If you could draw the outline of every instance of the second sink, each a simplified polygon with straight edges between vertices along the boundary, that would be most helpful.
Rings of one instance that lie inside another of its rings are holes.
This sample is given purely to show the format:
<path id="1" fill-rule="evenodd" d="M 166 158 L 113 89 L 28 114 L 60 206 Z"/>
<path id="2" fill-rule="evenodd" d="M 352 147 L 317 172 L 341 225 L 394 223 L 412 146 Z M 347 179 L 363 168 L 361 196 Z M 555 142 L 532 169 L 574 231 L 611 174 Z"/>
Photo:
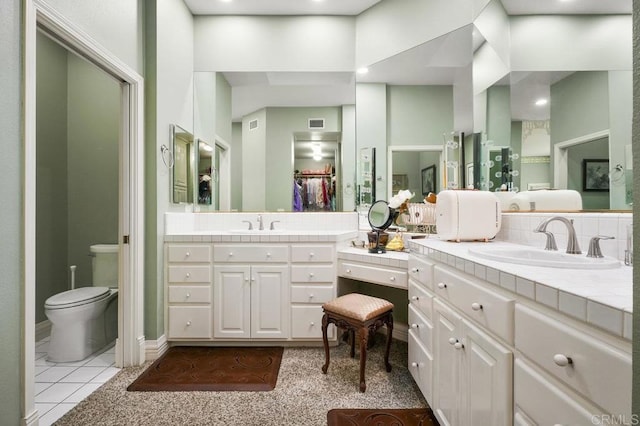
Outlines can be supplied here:
<path id="1" fill-rule="evenodd" d="M 526 247 L 517 248 L 509 247 L 492 248 L 482 247 L 484 248 L 469 249 L 469 253 L 482 258 L 502 262 L 527 265 L 560 268 L 591 269 L 607 269 L 619 267 L 622 264 L 616 259 L 608 257 L 600 258 L 594 258 L 586 257 L 586 255 L 568 254 L 564 252 L 552 251 Z"/>

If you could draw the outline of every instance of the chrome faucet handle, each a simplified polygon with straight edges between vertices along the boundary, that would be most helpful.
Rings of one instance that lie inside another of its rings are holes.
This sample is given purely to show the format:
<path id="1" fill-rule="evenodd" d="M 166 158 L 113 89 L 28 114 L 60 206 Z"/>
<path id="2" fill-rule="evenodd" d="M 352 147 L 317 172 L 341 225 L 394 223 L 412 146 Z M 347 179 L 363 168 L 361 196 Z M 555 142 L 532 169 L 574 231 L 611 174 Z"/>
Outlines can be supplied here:
<path id="1" fill-rule="evenodd" d="M 270 230 L 275 230 L 274 224 L 276 223 L 280 223 L 280 221 L 278 220 L 273 220 L 275 221 L 271 221 L 270 226 Z"/>
<path id="2" fill-rule="evenodd" d="M 259 230 L 264 230 L 263 219 L 262 215 L 258 215 L 257 221 L 258 221 L 259 226 Z"/>
<path id="3" fill-rule="evenodd" d="M 552 232 L 548 231 L 536 231 L 546 235 L 546 239 L 545 250 L 556 251 L 558 250 L 554 235 Z"/>
<path id="4" fill-rule="evenodd" d="M 599 243 L 600 240 L 607 240 L 616 238 L 611 236 L 605 236 L 599 235 L 591 238 L 587 255 L 587 257 L 596 258 L 602 258 L 604 257 L 601 251 Z"/>
<path id="5" fill-rule="evenodd" d="M 251 222 L 252 221 L 245 220 L 241 221 L 244 223 L 248 223 L 249 227 L 248 225 L 248 230 L 253 230 L 253 226 Z"/>

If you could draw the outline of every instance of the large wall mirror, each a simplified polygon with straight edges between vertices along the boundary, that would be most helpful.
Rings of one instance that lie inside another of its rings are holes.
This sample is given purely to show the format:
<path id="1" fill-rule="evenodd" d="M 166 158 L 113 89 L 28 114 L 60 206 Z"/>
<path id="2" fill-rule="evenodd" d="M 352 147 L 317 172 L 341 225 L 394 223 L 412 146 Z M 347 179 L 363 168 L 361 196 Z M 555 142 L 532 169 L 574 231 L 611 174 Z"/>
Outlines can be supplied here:
<path id="1" fill-rule="evenodd" d="M 415 195 L 411 202 L 421 202 L 423 198 L 423 170 L 428 169 L 429 173 L 435 172 L 434 193 L 452 185 L 462 188 L 464 173 L 462 153 L 464 149 L 463 139 L 465 134 L 471 135 L 473 118 L 471 73 L 472 69 L 472 28 L 471 24 L 369 66 L 367 73 L 356 75 L 356 105 L 357 141 L 358 149 L 376 148 L 375 200 L 387 200 L 400 189 L 410 189 Z"/>
<path id="2" fill-rule="evenodd" d="M 475 187 L 492 191 L 522 191 L 548 188 L 576 190 L 581 193 L 583 210 L 631 210 L 631 160 L 630 156 L 632 100 L 631 45 L 631 17 L 626 15 L 602 15 L 508 16 L 498 0 L 493 0 L 478 20 L 476 29 L 478 46 L 474 52 L 474 130 L 477 136 L 472 148 L 479 151 L 473 165 L 478 172 Z M 510 45 L 496 37 L 493 30 L 507 27 L 511 33 Z M 603 182 L 595 188 L 586 183 L 589 173 L 597 173 Z"/>
<path id="3" fill-rule="evenodd" d="M 213 181 L 228 188 L 227 202 L 210 203 L 200 207 L 201 210 L 268 211 L 353 211 L 355 207 L 355 82 L 353 73 L 347 72 L 196 72 L 194 80 L 195 115 L 194 129 L 197 137 L 224 142 L 230 166 L 226 173 L 222 166 Z"/>

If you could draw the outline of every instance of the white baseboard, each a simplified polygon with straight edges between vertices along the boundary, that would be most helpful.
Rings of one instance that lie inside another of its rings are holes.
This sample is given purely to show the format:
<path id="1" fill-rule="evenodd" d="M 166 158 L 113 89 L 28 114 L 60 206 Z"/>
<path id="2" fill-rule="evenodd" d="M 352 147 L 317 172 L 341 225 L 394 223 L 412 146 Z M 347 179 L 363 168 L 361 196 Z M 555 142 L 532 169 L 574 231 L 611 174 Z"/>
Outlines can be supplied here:
<path id="1" fill-rule="evenodd" d="M 161 335 L 157 340 L 145 340 L 145 360 L 147 361 L 151 360 L 152 361 L 157 359 L 165 353 L 168 349 L 168 343 L 165 335 Z"/>
<path id="2" fill-rule="evenodd" d="M 392 336 L 393 338 L 404 342 L 408 342 L 408 332 L 409 328 L 407 324 L 399 323 L 393 323 L 393 332 Z M 386 326 L 379 328 L 377 333 L 383 333 L 386 337 L 387 330 Z"/>
<path id="3" fill-rule="evenodd" d="M 35 341 L 37 342 L 49 336 L 50 336 L 51 330 L 51 324 L 49 320 L 48 319 L 43 321 L 36 324 L 35 327 Z"/>

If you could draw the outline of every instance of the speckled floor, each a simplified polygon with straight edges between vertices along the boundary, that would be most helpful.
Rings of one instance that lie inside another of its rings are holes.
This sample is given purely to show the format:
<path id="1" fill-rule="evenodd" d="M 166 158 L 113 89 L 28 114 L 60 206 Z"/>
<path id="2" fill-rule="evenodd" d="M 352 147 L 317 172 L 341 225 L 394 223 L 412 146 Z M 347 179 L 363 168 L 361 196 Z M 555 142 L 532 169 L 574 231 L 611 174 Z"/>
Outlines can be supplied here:
<path id="1" fill-rule="evenodd" d="M 349 346 L 344 343 L 331 350 L 331 363 L 327 375 L 322 374 L 321 368 L 324 363 L 324 352 L 322 348 L 285 348 L 277 383 L 274 391 L 260 392 L 127 392 L 126 388 L 151 362 L 139 367 L 126 368 L 60 419 L 55 425 L 240 425 L 273 426 L 292 425 L 326 425 L 327 413 L 331 408 L 419 408 L 428 406 L 407 370 L 407 343 L 393 341 L 390 359 L 393 369 L 391 373 L 386 372 L 382 361 L 384 349 L 381 339 L 368 352 L 366 373 L 367 391 L 361 394 L 358 389 L 358 354 L 354 360 L 349 357 Z"/>

